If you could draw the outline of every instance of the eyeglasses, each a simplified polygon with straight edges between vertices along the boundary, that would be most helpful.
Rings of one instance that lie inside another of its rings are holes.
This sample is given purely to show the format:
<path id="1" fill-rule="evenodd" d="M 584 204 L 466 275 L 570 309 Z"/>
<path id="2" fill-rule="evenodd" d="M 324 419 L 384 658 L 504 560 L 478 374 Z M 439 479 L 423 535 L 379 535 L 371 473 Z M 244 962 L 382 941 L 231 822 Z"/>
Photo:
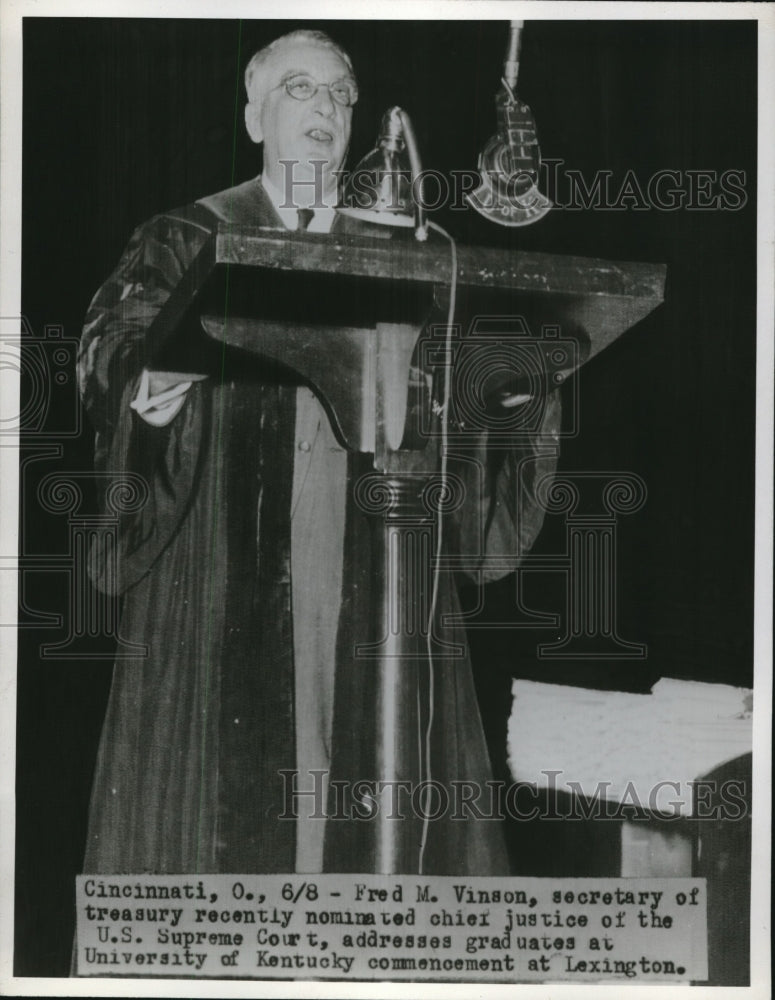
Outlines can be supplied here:
<path id="1" fill-rule="evenodd" d="M 321 87 L 326 87 L 333 101 L 343 107 L 353 107 L 358 99 L 358 89 L 352 80 L 345 78 L 329 84 L 319 83 L 310 76 L 303 74 L 297 74 L 286 79 L 275 88 L 284 87 L 289 96 L 298 101 L 306 101 L 314 97 Z"/>

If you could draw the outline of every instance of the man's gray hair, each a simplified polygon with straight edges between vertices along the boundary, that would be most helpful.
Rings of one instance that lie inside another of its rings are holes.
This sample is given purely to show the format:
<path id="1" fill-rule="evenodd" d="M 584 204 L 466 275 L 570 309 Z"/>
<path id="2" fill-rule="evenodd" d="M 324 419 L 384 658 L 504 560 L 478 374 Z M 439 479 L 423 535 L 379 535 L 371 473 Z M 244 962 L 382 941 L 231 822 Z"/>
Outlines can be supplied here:
<path id="1" fill-rule="evenodd" d="M 253 93 L 254 85 L 254 79 L 272 52 L 284 45 L 298 42 L 313 43 L 328 48 L 337 54 L 347 66 L 349 71 L 354 77 L 354 73 L 350 57 L 344 49 L 325 33 L 315 30 L 299 29 L 279 37 L 255 53 L 246 67 L 245 76 L 245 84 L 248 100 L 253 103 L 259 95 Z"/>

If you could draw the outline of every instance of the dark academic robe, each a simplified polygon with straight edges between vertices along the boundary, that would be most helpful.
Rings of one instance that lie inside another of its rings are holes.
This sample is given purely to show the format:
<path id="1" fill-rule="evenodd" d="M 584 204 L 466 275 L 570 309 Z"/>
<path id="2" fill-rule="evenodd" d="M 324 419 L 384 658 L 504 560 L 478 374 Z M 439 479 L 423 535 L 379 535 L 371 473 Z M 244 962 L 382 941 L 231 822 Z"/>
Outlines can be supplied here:
<path id="1" fill-rule="evenodd" d="M 147 335 L 219 222 L 283 228 L 258 179 L 159 217 L 137 228 L 119 264 L 93 300 L 85 323 L 79 367 L 82 396 L 96 430 L 95 467 L 118 481 L 126 470 L 145 478 L 146 502 L 120 520 L 116 553 L 109 553 L 107 537 L 93 547 L 90 566 L 95 586 L 122 598 L 121 637 L 147 646 L 147 657 L 117 660 L 95 772 L 84 871 L 98 873 L 293 872 L 296 823 L 278 818 L 285 805 L 279 769 L 294 769 L 293 624 L 290 546 L 296 388 L 245 357 L 198 348 L 196 366 L 186 356 L 186 338 L 201 346 L 202 332 L 184 320 L 170 368 L 209 375 L 191 386 L 182 409 L 166 427 L 147 426 L 131 409 L 147 354 Z M 468 498 L 451 522 L 450 539 L 469 552 L 512 554 L 514 567 L 538 534 L 543 514 L 534 494 L 536 480 L 553 467 L 553 458 L 537 441 L 499 456 L 497 475 L 475 477 L 466 463 Z M 435 780 L 486 783 L 491 773 L 467 655 L 435 664 L 433 751 Z M 430 824 L 424 871 L 451 874 L 506 874 L 507 865 L 500 824 L 472 819 Z M 339 634 L 340 653 L 373 639 L 368 613 L 369 563 L 366 520 L 349 493 Z M 336 759 L 369 738 L 358 730 L 362 673 L 338 661 L 332 754 Z M 441 574 L 436 620 L 458 609 L 453 577 Z M 549 399 L 541 435 L 544 445 L 559 419 L 559 401 Z M 350 456 L 350 480 L 369 468 L 367 456 Z M 443 634 L 466 649 L 461 626 L 439 627 Z M 476 443 L 484 469 L 488 462 L 486 433 Z"/>

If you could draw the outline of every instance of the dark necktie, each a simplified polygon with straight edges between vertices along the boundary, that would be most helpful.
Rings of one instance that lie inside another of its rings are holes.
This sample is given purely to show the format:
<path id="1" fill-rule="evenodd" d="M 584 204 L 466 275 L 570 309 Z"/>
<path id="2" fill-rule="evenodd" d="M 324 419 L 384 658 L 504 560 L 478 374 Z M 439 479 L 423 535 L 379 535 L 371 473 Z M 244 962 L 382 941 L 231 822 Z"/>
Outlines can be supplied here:
<path id="1" fill-rule="evenodd" d="M 298 231 L 306 231 L 308 228 L 314 216 L 314 210 L 307 208 L 302 208 L 297 210 L 298 218 L 298 223 L 297 227 Z"/>

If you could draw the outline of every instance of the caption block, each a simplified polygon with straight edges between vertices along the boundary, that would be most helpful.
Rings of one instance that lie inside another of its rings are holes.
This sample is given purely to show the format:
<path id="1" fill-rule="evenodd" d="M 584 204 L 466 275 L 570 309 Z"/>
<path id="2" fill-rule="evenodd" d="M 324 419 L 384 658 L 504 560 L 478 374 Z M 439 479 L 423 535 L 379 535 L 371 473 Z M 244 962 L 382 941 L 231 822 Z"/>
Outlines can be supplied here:
<path id="1" fill-rule="evenodd" d="M 481 982 L 704 981 L 707 977 L 706 894 L 705 879 L 607 878 L 603 879 L 483 878 L 353 875 L 83 876 L 77 878 L 77 969 L 80 976 L 200 977 L 204 978 L 477 981 Z"/>

